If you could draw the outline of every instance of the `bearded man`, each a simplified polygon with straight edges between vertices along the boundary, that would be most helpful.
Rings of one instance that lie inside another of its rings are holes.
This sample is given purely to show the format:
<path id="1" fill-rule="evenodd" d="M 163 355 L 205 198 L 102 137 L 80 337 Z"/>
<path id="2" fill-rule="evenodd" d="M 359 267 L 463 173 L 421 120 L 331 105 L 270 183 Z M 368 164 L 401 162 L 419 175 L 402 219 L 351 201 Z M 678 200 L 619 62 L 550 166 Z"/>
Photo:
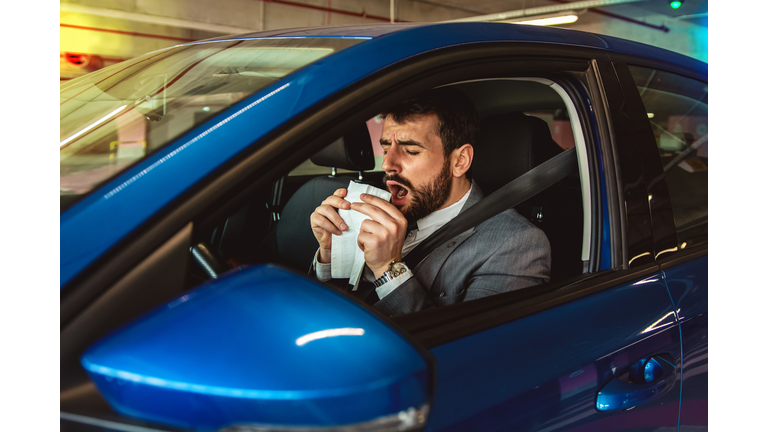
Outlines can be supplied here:
<path id="1" fill-rule="evenodd" d="M 381 169 L 385 172 L 384 183 L 392 195 L 391 202 L 366 194 L 361 195 L 361 203 L 351 203 L 345 200 L 347 189 L 339 189 L 316 209 L 309 219 L 319 246 L 314 265 L 316 275 L 322 282 L 330 279 L 332 237 L 349 229 L 338 213 L 338 209 L 357 211 L 371 218 L 362 223 L 356 244 L 364 253 L 366 267 L 363 279 L 373 283 L 378 300 L 372 306 L 388 315 L 401 314 L 506 292 L 548 282 L 550 270 L 550 246 L 545 234 L 511 208 L 464 232 L 434 250 L 414 269 L 408 269 L 401 259 L 422 241 L 460 213 L 481 200 L 484 196 L 478 185 L 470 179 L 470 170 L 474 154 L 473 143 L 477 134 L 477 114 L 471 101 L 460 91 L 448 87 L 428 91 L 407 100 L 383 113 L 383 129 L 380 141 L 385 154 Z"/>

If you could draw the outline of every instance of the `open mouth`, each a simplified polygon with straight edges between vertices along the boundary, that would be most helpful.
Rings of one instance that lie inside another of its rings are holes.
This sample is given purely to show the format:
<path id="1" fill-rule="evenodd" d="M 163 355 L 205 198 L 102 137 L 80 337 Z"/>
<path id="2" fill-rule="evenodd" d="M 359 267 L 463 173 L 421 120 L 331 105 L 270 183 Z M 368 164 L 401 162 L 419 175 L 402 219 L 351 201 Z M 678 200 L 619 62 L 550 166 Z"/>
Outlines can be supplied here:
<path id="1" fill-rule="evenodd" d="M 392 195 L 392 203 L 397 206 L 404 204 L 407 196 L 409 192 L 407 188 L 396 182 L 392 181 L 388 181 L 387 185 Z"/>

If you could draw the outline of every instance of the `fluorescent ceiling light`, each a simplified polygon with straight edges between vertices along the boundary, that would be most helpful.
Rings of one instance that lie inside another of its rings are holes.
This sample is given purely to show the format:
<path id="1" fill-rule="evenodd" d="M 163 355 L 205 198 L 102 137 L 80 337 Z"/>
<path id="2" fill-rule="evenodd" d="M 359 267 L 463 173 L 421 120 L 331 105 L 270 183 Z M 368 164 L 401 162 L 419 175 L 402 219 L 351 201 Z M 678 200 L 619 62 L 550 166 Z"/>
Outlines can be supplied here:
<path id="1" fill-rule="evenodd" d="M 562 12 L 562 13 L 543 15 L 523 17 L 510 20 L 499 21 L 502 22 L 520 24 L 545 26 L 550 25 L 556 25 L 572 23 L 578 20 L 578 13 L 571 11 Z"/>

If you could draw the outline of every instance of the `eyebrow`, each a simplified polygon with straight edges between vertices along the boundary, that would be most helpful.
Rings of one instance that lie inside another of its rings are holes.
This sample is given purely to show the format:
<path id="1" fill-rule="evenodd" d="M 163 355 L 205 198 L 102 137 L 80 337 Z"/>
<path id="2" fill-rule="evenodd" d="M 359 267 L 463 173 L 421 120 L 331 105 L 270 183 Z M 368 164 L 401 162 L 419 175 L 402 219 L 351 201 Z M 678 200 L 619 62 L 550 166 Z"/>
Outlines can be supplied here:
<path id="1" fill-rule="evenodd" d="M 426 149 L 426 147 L 420 143 L 415 141 L 407 140 L 401 140 L 397 143 L 402 146 L 415 146 Z M 381 138 L 380 143 L 382 146 L 387 145 L 391 145 L 391 141 Z"/>

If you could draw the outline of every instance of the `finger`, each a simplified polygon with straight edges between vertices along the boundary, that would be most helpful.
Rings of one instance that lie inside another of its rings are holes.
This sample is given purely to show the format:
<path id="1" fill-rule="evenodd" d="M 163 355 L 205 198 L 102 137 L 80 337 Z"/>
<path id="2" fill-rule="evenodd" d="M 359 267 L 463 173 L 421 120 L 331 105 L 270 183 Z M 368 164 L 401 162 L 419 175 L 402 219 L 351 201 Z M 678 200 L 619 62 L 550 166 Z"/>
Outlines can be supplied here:
<path id="1" fill-rule="evenodd" d="M 366 203 L 352 203 L 352 210 L 356 211 L 365 215 L 378 222 L 382 222 L 394 219 L 387 212 L 376 206 Z"/>
<path id="2" fill-rule="evenodd" d="M 321 204 L 324 205 L 328 205 L 337 208 L 346 210 L 350 209 L 350 203 L 341 197 L 336 195 L 332 195 L 325 199 Z"/>
<path id="3" fill-rule="evenodd" d="M 384 225 L 376 221 L 369 219 L 362 221 L 360 228 L 360 233 L 371 234 L 378 236 L 382 235 L 386 235 L 386 229 Z"/>
<path id="4" fill-rule="evenodd" d="M 404 235 L 405 227 L 399 224 L 379 209 L 376 210 L 385 215 L 383 220 L 367 219 L 361 223 L 360 232 L 370 233 L 378 238 L 382 239 L 392 235 L 398 236 L 400 235 Z"/>
<path id="5" fill-rule="evenodd" d="M 328 220 L 325 217 L 317 215 L 317 219 L 313 218 L 311 220 L 311 227 L 313 231 L 319 234 L 328 233 L 339 235 L 342 234 L 341 230 Z"/>
<path id="6" fill-rule="evenodd" d="M 333 195 L 340 197 L 345 197 L 347 193 L 347 189 L 343 188 L 340 188 L 335 191 Z"/>
<path id="7" fill-rule="evenodd" d="M 381 209 L 391 216 L 392 218 L 397 219 L 403 217 L 399 209 L 392 204 L 388 201 L 380 198 L 376 196 L 368 194 L 361 194 L 360 197 L 363 202 L 372 205 Z"/>
<path id="8" fill-rule="evenodd" d="M 376 241 L 376 237 L 372 234 L 361 231 L 357 238 L 357 244 L 360 249 L 364 252 L 368 249 L 373 248 Z"/>
<path id="9" fill-rule="evenodd" d="M 326 220 L 336 228 L 328 231 L 336 233 L 339 235 L 342 233 L 335 230 L 345 231 L 349 228 L 347 225 L 335 209 L 327 205 L 321 205 L 312 213 L 311 220 L 313 225 L 322 226 Z"/>

